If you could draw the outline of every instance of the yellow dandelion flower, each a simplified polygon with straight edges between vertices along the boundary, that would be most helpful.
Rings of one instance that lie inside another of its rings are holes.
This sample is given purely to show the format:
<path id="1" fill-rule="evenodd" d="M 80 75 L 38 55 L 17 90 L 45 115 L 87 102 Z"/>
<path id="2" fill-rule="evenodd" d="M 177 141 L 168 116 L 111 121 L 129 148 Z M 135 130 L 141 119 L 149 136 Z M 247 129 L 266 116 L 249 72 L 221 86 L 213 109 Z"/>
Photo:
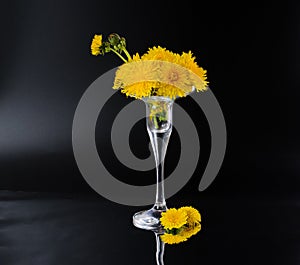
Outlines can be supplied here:
<path id="1" fill-rule="evenodd" d="M 179 61 L 183 60 L 179 54 L 171 52 L 165 48 L 159 46 L 148 49 L 150 50 L 141 57 L 142 60 L 153 60 L 158 67 L 159 79 L 159 85 L 157 88 L 158 92 L 157 94 L 161 96 L 170 97 L 174 99 L 177 97 L 183 97 L 192 92 L 195 85 L 195 81 L 190 78 L 191 74 L 191 70 L 185 67 L 185 65 Z"/>
<path id="2" fill-rule="evenodd" d="M 100 54 L 100 48 L 102 44 L 102 35 L 95 35 L 92 41 L 91 47 L 91 51 L 92 55 L 95 55 L 96 56 Z"/>
<path id="3" fill-rule="evenodd" d="M 195 225 L 185 228 L 180 232 L 180 235 L 185 236 L 183 237 L 189 238 L 194 235 L 198 233 L 201 229 L 201 225 L 200 223 L 196 223 Z"/>
<path id="4" fill-rule="evenodd" d="M 160 76 L 159 80 L 161 83 L 175 87 L 181 91 L 184 91 L 185 95 L 191 92 L 193 88 L 193 84 L 191 83 L 190 78 L 189 79 L 190 74 L 189 70 L 184 67 L 181 66 L 176 63 L 167 62 L 163 62 L 160 66 L 159 71 Z M 181 95 L 176 95 L 179 96 L 183 96 Z"/>
<path id="5" fill-rule="evenodd" d="M 172 208 L 170 209 L 169 209 L 165 212 L 163 212 L 161 217 L 160 219 L 161 223 L 164 227 L 166 229 L 180 228 L 185 224 L 187 223 L 187 215 L 185 211 L 183 210 Z"/>
<path id="6" fill-rule="evenodd" d="M 207 90 L 208 80 L 207 82 L 207 78 L 206 73 L 208 72 L 201 67 L 197 66 L 199 65 L 195 62 L 195 58 L 190 51 L 187 53 L 183 52 L 178 61 L 178 62 L 181 66 L 185 67 L 191 71 L 190 74 L 190 78 L 197 91 L 202 91 Z"/>
<path id="7" fill-rule="evenodd" d="M 198 210 L 190 206 L 184 206 L 186 207 L 181 207 L 180 209 L 186 212 L 187 218 L 187 222 L 188 224 L 192 224 L 196 223 L 201 222 L 201 216 Z"/>
<path id="8" fill-rule="evenodd" d="M 187 239 L 185 236 L 179 235 L 175 235 L 164 233 L 166 234 L 161 235 L 160 237 L 163 242 L 167 244 L 177 244 L 188 240 Z"/>
<path id="9" fill-rule="evenodd" d="M 139 54 L 135 54 L 130 61 L 120 66 L 116 72 L 115 77 L 113 89 L 121 89 L 121 92 L 129 96 L 140 99 L 140 98 L 150 96 L 153 87 L 157 86 L 157 66 L 150 61 L 145 62 L 141 60 Z"/>
<path id="10" fill-rule="evenodd" d="M 187 238 L 191 237 L 191 236 L 196 234 L 201 230 L 201 226 L 200 222 L 201 220 L 201 216 L 198 210 L 190 206 L 186 206 L 184 207 L 178 208 L 186 212 L 187 218 L 187 222 L 184 226 L 180 233 L 181 235 L 186 237 Z"/>

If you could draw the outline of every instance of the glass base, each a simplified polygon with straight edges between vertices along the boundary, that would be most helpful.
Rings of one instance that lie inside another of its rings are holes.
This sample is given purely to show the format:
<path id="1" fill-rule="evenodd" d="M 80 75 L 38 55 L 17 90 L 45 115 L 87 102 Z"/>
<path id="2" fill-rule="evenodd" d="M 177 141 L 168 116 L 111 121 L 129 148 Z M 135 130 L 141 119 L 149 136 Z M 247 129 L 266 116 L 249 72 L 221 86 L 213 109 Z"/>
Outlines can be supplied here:
<path id="1" fill-rule="evenodd" d="M 133 224 L 137 227 L 142 229 L 155 231 L 158 232 L 162 230 L 162 225 L 161 227 L 160 221 L 161 213 L 166 211 L 168 207 L 164 206 L 163 208 L 157 209 L 154 207 L 150 209 L 145 211 L 141 211 L 134 214 L 133 219 Z"/>

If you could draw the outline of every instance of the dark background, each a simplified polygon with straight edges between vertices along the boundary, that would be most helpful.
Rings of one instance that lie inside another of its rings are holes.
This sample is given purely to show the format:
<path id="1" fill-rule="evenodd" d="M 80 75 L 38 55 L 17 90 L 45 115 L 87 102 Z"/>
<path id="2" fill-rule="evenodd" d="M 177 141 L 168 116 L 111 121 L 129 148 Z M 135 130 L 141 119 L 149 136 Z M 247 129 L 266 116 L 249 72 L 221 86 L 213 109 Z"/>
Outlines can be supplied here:
<path id="1" fill-rule="evenodd" d="M 190 259 L 203 264 L 216 264 L 220 262 L 231 264 L 299 264 L 299 158 L 299 85 L 300 5 L 296 2 L 244 3 L 204 1 L 198 3 L 190 1 L 179 3 L 172 1 L 63 1 L 2 1 L 1 6 L 0 26 L 1 32 L 0 52 L 1 60 L 0 85 L 0 183 L 2 207 L 2 233 L 0 264 L 34 264 L 33 259 L 38 256 L 40 264 L 120 264 L 154 264 L 154 239 L 146 232 L 134 229 L 130 222 L 131 215 L 142 207 L 125 207 L 107 201 L 93 191 L 84 180 L 77 167 L 72 150 L 72 124 L 74 112 L 83 93 L 97 77 L 121 63 L 116 56 L 93 57 L 90 53 L 90 43 L 94 34 L 118 33 L 126 38 L 129 52 L 145 53 L 149 46 L 160 45 L 176 52 L 192 50 L 199 64 L 208 71 L 210 87 L 220 104 L 226 121 L 228 135 L 226 157 L 217 178 L 208 189 L 200 193 L 197 188 L 209 154 L 209 130 L 202 111 L 190 103 L 190 98 L 177 103 L 186 109 L 198 126 L 202 150 L 198 168 L 188 184 L 168 201 L 169 206 L 193 205 L 199 208 L 204 219 L 202 235 L 181 246 L 171 246 L 166 257 L 166 265 Z M 170 143 L 166 166 L 167 174 L 176 166 L 178 138 L 175 133 Z M 98 117 L 112 121 L 117 110 L 129 100 L 118 94 L 112 101 L 113 111 L 108 108 Z M 109 149 L 100 154 L 112 171 L 120 166 Z M 133 174 L 131 184 L 149 184 L 149 180 L 141 180 L 139 172 L 122 171 L 122 176 Z M 108 136 L 97 129 L 97 148 L 106 148 Z M 146 135 L 142 123 L 132 130 L 132 138 L 140 136 L 144 140 Z M 140 150 L 131 139 L 131 149 L 141 157 L 148 155 L 147 148 Z M 51 231 L 32 220 L 52 220 Z M 30 225 L 25 232 L 19 226 L 27 217 Z M 40 234 L 33 236 L 31 244 L 25 239 L 40 227 Z M 59 209 L 46 214 L 43 209 Z M 16 220 L 14 230 L 7 230 Z M 135 258 L 142 258 L 147 261 L 141 262 Z"/>

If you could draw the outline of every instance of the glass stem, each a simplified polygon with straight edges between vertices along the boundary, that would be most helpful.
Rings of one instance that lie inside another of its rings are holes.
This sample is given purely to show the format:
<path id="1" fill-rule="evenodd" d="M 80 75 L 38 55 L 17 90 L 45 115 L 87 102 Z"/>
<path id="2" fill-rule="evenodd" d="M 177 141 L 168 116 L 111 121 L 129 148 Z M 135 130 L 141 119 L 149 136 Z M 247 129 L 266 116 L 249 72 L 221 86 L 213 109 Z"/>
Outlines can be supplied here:
<path id="1" fill-rule="evenodd" d="M 156 186 L 156 197 L 154 207 L 156 210 L 160 210 L 164 211 L 167 209 L 166 205 L 164 189 L 164 163 L 167 147 L 171 133 L 171 130 L 168 131 L 163 133 L 158 133 L 154 131 L 153 131 L 148 130 L 152 146 L 154 153 L 156 168 L 156 175 L 157 179 Z"/>

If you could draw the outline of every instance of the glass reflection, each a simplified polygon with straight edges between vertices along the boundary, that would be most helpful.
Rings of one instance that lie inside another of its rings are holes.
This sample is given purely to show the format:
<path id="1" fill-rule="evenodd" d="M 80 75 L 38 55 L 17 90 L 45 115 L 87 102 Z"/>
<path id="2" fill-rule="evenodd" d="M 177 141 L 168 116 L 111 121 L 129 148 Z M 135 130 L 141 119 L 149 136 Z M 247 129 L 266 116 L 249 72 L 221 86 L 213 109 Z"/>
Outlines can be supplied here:
<path id="1" fill-rule="evenodd" d="M 156 259 L 157 265 L 162 265 L 164 264 L 163 257 L 164 255 L 165 243 L 161 241 L 160 235 L 163 233 L 154 232 L 156 239 Z"/>

